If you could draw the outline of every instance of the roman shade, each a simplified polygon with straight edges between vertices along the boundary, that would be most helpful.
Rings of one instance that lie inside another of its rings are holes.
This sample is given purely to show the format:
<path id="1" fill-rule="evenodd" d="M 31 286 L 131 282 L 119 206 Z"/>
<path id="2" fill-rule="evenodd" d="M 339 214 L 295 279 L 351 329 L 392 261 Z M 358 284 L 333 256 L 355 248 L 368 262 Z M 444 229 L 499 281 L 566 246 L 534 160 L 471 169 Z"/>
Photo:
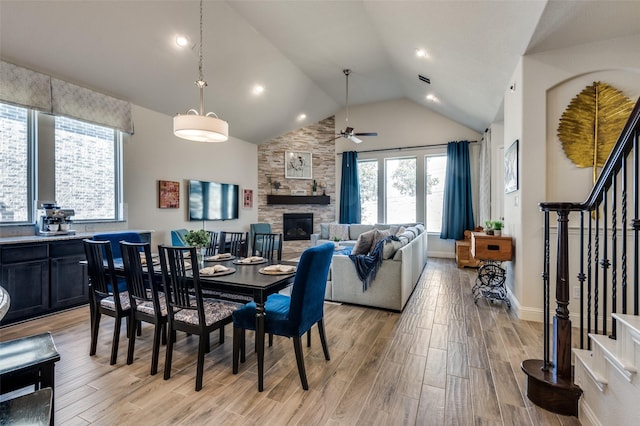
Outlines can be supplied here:
<path id="1" fill-rule="evenodd" d="M 0 100 L 9 103 L 39 110 L 45 112 L 77 119 L 114 128 L 126 133 L 133 134 L 133 126 L 130 103 L 46 75 L 0 60 Z"/>

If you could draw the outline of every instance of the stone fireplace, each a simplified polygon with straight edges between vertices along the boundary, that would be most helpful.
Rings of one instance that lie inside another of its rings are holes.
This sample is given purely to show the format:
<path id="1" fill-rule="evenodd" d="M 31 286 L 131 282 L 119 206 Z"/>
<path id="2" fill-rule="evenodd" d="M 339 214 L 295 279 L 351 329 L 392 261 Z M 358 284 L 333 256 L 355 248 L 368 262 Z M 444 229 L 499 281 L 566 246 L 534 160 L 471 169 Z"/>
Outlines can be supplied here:
<path id="1" fill-rule="evenodd" d="M 283 213 L 283 238 L 285 241 L 304 240 L 310 240 L 310 236 L 313 232 L 313 213 Z"/>

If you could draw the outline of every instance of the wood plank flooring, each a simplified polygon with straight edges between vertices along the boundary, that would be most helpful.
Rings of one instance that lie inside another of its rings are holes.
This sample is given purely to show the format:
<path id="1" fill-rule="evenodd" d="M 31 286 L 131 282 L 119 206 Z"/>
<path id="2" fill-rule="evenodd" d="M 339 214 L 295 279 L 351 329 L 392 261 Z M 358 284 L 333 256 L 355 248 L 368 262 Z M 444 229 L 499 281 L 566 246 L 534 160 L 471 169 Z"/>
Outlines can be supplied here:
<path id="1" fill-rule="evenodd" d="M 134 364 L 126 366 L 126 339 L 123 327 L 117 366 L 109 366 L 113 319 L 103 318 L 96 356 L 89 357 L 89 308 L 84 307 L 0 329 L 0 341 L 51 330 L 62 359 L 56 366 L 55 420 L 58 425 L 139 425 L 250 425 L 254 424 L 291 425 L 579 425 L 577 418 L 554 415 L 532 404 L 525 396 L 525 377 L 519 366 L 523 359 L 541 357 L 541 324 L 517 320 L 500 304 L 489 304 L 482 299 L 475 306 L 471 293 L 476 270 L 458 269 L 453 260 L 430 258 L 414 293 L 402 314 L 361 307 L 329 303 L 325 304 L 325 323 L 332 360 L 325 361 L 317 332 L 314 328 L 312 348 L 303 348 L 310 389 L 304 392 L 300 385 L 292 343 L 287 339 L 275 337 L 273 347 L 265 349 L 265 392 L 258 393 L 255 354 L 250 352 L 238 375 L 231 374 L 232 326 L 227 326 L 225 344 L 219 345 L 217 332 L 212 334 L 212 351 L 206 355 L 203 390 L 194 392 L 197 339 L 179 332 L 173 359 L 172 378 L 163 381 L 164 351 L 162 346 L 158 375 L 150 376 L 152 328 L 146 324 L 137 342 Z"/>

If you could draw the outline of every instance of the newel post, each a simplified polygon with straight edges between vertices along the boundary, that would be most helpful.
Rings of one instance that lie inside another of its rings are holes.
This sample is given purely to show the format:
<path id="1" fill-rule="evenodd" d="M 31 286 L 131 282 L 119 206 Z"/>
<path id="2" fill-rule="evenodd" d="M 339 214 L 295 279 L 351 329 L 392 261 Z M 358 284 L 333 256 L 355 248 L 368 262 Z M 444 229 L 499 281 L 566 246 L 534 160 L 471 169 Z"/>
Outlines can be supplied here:
<path id="1" fill-rule="evenodd" d="M 568 225 L 570 211 L 576 210 L 575 205 L 571 203 L 544 203 L 539 205 L 548 217 L 548 212 L 554 211 L 558 214 L 557 225 L 556 294 L 556 307 L 553 319 L 553 354 L 550 364 L 548 358 L 548 350 L 545 349 L 545 360 L 535 359 L 524 360 L 521 365 L 522 370 L 527 376 L 527 397 L 537 405 L 547 410 L 560 414 L 577 416 L 578 408 L 578 401 L 582 393 L 581 389 L 573 383 L 573 377 L 571 363 L 571 322 L 569 318 L 569 297 L 570 299 Z M 544 247 L 545 269 L 543 276 L 543 292 L 548 296 L 548 270 L 549 250 L 548 238 L 549 232 L 549 221 L 545 218 L 545 243 Z M 549 311 L 550 297 L 544 296 L 544 330 L 549 326 L 549 319 L 547 314 Z M 545 345 L 547 349 L 547 333 L 545 332 Z"/>
<path id="2" fill-rule="evenodd" d="M 556 295 L 556 311 L 553 322 L 553 365 L 558 376 L 568 379 L 572 379 L 571 360 L 571 322 L 569 318 L 569 297 L 570 291 L 569 274 L 568 231 L 569 211 L 558 211 L 558 235 L 557 258 Z"/>

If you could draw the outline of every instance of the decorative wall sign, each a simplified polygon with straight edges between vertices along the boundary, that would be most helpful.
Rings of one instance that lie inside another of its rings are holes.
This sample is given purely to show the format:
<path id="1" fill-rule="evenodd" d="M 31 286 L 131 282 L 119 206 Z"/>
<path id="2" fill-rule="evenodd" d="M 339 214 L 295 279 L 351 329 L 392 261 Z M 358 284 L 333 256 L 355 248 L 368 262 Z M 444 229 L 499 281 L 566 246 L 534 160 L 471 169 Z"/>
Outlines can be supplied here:
<path id="1" fill-rule="evenodd" d="M 505 152 L 504 157 L 505 167 L 504 176 L 505 182 L 504 180 L 505 193 L 509 193 L 518 190 L 519 186 L 518 177 L 518 147 L 519 141 L 515 140 L 511 145 Z"/>
<path id="2" fill-rule="evenodd" d="M 634 107 L 634 103 L 619 90 L 605 83 L 595 82 L 573 98 L 561 117 L 558 129 L 558 135 L 564 151 L 568 158 L 578 167 L 593 167 L 593 181 L 595 184 L 597 177 L 597 168 L 604 165 Z"/>
<path id="3" fill-rule="evenodd" d="M 246 208 L 252 208 L 253 206 L 253 190 L 249 189 L 244 189 L 243 192 L 243 207 Z"/>
<path id="4" fill-rule="evenodd" d="M 300 179 L 312 179 L 312 156 L 311 152 L 285 151 L 285 178 Z"/>
<path id="5" fill-rule="evenodd" d="M 159 180 L 159 208 L 179 208 L 180 192 L 180 182 Z"/>

